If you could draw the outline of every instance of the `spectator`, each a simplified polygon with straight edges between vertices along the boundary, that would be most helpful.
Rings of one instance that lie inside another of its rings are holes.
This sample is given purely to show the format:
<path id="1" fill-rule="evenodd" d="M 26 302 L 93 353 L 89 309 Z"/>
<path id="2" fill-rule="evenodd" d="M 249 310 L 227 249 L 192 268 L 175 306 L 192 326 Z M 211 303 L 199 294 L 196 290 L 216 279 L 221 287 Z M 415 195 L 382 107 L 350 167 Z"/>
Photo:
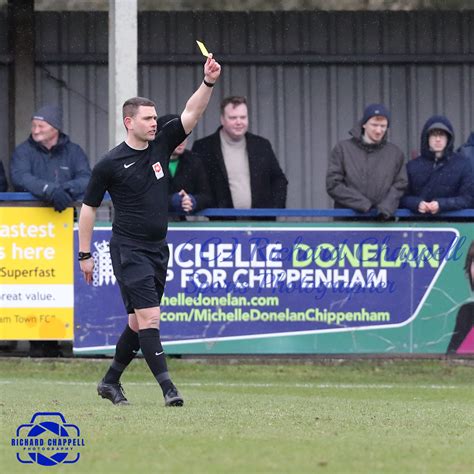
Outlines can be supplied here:
<path id="1" fill-rule="evenodd" d="M 11 178 L 15 191 L 29 192 L 41 200 L 52 204 L 55 210 L 60 212 L 67 208 L 74 201 L 82 199 L 91 174 L 89 163 L 86 155 L 79 145 L 72 143 L 67 135 L 62 132 L 62 112 L 57 106 L 47 105 L 38 110 L 32 118 L 31 134 L 27 140 L 15 148 L 11 162 Z"/>
<path id="2" fill-rule="evenodd" d="M 452 125 L 445 116 L 431 116 L 424 125 L 421 135 L 421 155 L 408 163 L 407 168 L 409 184 L 405 195 L 401 201 L 401 206 L 422 214 L 437 214 L 438 212 L 463 209 L 470 207 L 474 193 L 474 187 L 473 174 L 469 159 L 453 151 L 454 147 L 454 133 Z"/>
<path id="3" fill-rule="evenodd" d="M 8 188 L 8 183 L 6 178 L 6 174 L 4 168 L 3 162 L 0 161 L 0 192 L 6 192 Z"/>
<path id="4" fill-rule="evenodd" d="M 187 137 L 173 152 L 170 158 L 169 167 L 169 186 L 168 190 L 169 198 L 169 211 L 182 212 L 191 213 L 211 206 L 212 200 L 206 171 L 199 157 L 186 149 Z M 179 115 L 169 114 L 161 117 L 157 120 L 157 133 L 161 131 L 165 124 L 175 119 L 179 119 Z"/>
<path id="5" fill-rule="evenodd" d="M 474 172 L 474 132 L 472 132 L 469 137 L 467 141 L 458 149 L 458 153 L 459 152 L 470 160 L 471 166 Z"/>
<path id="6" fill-rule="evenodd" d="M 287 186 L 288 182 L 280 167 L 271 145 L 267 139 L 248 132 L 248 113 L 247 102 L 244 97 L 231 96 L 224 99 L 221 104 L 220 126 L 215 133 L 195 142 L 192 150 L 201 156 L 209 177 L 214 205 L 220 208 L 238 208 L 242 209 L 257 208 L 285 208 L 286 202 Z"/>
<path id="7" fill-rule="evenodd" d="M 360 122 L 349 132 L 352 138 L 341 141 L 335 146 L 331 153 L 326 178 L 326 186 L 328 194 L 334 199 L 336 208 L 348 208 L 364 213 L 374 209 L 380 219 L 388 219 L 392 217 L 407 185 L 407 179 L 403 153 L 397 146 L 387 141 L 387 131 L 390 124 L 390 113 L 383 104 L 372 104 L 367 106 Z"/>

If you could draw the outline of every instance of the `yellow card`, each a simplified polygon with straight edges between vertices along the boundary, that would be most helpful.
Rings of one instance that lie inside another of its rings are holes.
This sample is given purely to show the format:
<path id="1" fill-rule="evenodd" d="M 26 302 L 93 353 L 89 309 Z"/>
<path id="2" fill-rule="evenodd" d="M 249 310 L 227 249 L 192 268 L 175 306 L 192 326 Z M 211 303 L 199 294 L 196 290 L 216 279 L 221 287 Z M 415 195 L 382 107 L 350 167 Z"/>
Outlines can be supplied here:
<path id="1" fill-rule="evenodd" d="M 199 47 L 202 54 L 207 58 L 209 54 L 209 53 L 206 48 L 204 44 L 201 42 L 197 40 L 196 41 Z"/>

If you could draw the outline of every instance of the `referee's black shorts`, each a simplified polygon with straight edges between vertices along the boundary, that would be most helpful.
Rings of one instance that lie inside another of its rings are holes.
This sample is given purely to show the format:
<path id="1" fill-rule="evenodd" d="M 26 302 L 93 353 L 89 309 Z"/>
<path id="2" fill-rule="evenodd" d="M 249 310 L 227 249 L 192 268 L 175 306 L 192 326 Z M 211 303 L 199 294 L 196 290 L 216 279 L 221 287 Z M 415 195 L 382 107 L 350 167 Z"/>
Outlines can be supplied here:
<path id="1" fill-rule="evenodd" d="M 128 314 L 133 313 L 135 309 L 141 309 L 159 306 L 163 295 L 165 285 L 169 255 L 169 250 L 166 240 L 151 242 L 136 240 L 121 236 L 113 235 L 110 242 L 110 252 L 114 273 L 120 288 L 122 298 Z"/>

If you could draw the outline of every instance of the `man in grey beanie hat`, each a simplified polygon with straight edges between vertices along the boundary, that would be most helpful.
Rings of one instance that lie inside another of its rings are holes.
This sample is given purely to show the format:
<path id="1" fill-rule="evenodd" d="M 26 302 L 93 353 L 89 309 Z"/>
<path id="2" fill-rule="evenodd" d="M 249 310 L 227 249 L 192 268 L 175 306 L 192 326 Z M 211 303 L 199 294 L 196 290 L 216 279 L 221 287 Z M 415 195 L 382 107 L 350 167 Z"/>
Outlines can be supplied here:
<path id="1" fill-rule="evenodd" d="M 33 115 L 32 120 L 37 120 L 44 121 L 51 125 L 51 126 L 59 131 L 63 129 L 62 120 L 62 111 L 59 107 L 51 105 L 46 105 L 42 107 Z"/>
<path id="2" fill-rule="evenodd" d="M 13 154 L 10 167 L 12 183 L 16 191 L 29 192 L 38 198 L 52 205 L 56 211 L 61 212 L 75 201 L 82 199 L 91 174 L 89 163 L 86 155 L 80 146 L 71 142 L 68 136 L 63 133 L 62 110 L 54 105 L 45 105 L 37 110 L 32 116 L 31 135 L 27 140 L 16 147 Z"/>

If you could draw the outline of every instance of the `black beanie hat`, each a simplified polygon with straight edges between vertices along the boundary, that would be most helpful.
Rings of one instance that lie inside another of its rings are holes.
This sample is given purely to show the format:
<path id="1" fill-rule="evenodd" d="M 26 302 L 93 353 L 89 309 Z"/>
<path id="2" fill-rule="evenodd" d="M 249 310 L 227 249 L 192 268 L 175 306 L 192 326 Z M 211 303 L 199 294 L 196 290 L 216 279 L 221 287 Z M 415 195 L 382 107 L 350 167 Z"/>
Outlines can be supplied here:
<path id="1" fill-rule="evenodd" d="M 386 107 L 382 104 L 370 104 L 365 108 L 363 116 L 361 123 L 362 125 L 366 123 L 369 119 L 375 116 L 381 116 L 386 118 L 389 126 L 390 122 L 390 113 Z"/>

